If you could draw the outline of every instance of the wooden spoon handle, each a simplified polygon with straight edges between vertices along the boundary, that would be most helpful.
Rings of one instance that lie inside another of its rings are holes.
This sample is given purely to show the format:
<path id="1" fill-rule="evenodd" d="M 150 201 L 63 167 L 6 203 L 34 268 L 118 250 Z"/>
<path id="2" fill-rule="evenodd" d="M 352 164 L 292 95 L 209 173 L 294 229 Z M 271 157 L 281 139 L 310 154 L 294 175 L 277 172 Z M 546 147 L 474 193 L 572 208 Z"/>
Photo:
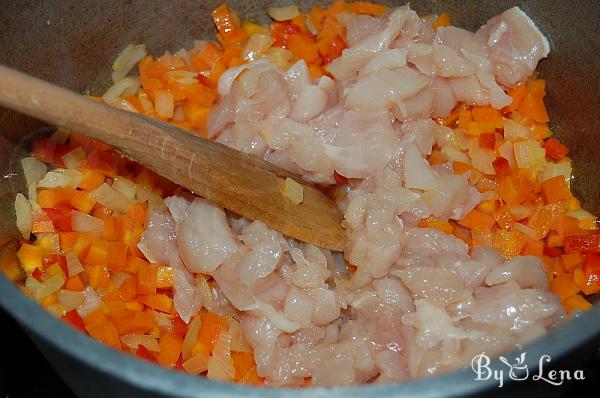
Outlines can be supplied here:
<path id="1" fill-rule="evenodd" d="M 304 201 L 297 206 L 283 196 L 280 190 L 285 178 L 290 174 L 255 156 L 243 153 L 216 142 L 197 136 L 171 125 L 157 121 L 141 115 L 115 109 L 49 83 L 0 65 L 0 104 L 6 107 L 55 125 L 71 129 L 113 145 L 124 155 L 142 164 L 160 175 L 225 208 L 253 220 L 258 220 L 288 236 L 328 249 L 339 251 L 345 247 L 345 232 L 341 226 L 342 216 L 334 202 L 318 189 L 296 178 L 304 187 Z"/>

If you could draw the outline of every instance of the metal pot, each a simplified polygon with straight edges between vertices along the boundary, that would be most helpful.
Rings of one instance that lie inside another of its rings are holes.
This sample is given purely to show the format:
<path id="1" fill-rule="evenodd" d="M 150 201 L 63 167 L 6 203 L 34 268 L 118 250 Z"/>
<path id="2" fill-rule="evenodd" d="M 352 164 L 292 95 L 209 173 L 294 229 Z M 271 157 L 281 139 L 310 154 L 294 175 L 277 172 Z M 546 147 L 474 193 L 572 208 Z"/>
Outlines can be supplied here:
<path id="1" fill-rule="evenodd" d="M 108 86 L 111 61 L 119 50 L 129 43 L 146 43 L 150 53 L 157 54 L 193 44 L 191 40 L 211 36 L 213 30 L 209 12 L 222 0 L 199 1 L 193 0 L 162 1 L 158 0 L 133 0 L 118 2 L 85 0 L 73 1 L 28 1 L 9 0 L 4 2 L 0 16 L 0 62 L 80 92 L 102 93 Z M 513 382 L 499 390 L 495 379 L 476 381 L 471 369 L 407 383 L 330 389 L 257 389 L 221 383 L 160 368 L 108 348 L 71 328 L 42 309 L 2 275 L 0 279 L 0 305 L 22 325 L 74 392 L 81 397 L 166 397 L 218 396 L 223 397 L 306 397 L 326 394 L 330 397 L 365 396 L 465 396 L 513 391 L 526 395 L 550 384 Z M 575 166 L 575 191 L 585 208 L 600 214 L 600 190 L 597 153 L 600 142 L 595 134 L 600 122 L 600 89 L 597 74 L 600 70 L 600 31 L 594 30 L 596 21 L 600 21 L 600 1 L 557 2 L 549 0 L 506 1 L 483 0 L 466 3 L 459 0 L 439 0 L 412 4 L 420 14 L 449 12 L 456 25 L 474 30 L 489 18 L 518 3 L 538 24 L 552 43 L 551 57 L 540 64 L 539 72 L 548 82 L 547 102 L 555 133 L 571 148 Z M 42 124 L 0 108 L 0 146 L 4 154 L 0 156 L 0 243 L 8 251 L 16 233 L 13 205 L 16 192 L 25 190 L 19 159 L 27 153 L 27 138 Z M 573 319 L 521 350 L 527 353 L 525 363 L 534 374 L 541 356 L 546 353 L 555 361 L 561 359 L 561 367 L 577 367 L 597 348 L 600 335 L 600 305 L 595 305 L 593 309 Z M 237 0 L 228 4 L 246 18 L 263 20 L 266 7 L 278 2 Z M 490 364 L 490 368 L 501 369 L 503 365 L 497 359 Z M 307 9 L 311 2 L 302 0 L 297 3 Z M 520 352 L 512 352 L 508 357 L 514 358 Z M 506 371 L 504 383 L 510 382 Z"/>

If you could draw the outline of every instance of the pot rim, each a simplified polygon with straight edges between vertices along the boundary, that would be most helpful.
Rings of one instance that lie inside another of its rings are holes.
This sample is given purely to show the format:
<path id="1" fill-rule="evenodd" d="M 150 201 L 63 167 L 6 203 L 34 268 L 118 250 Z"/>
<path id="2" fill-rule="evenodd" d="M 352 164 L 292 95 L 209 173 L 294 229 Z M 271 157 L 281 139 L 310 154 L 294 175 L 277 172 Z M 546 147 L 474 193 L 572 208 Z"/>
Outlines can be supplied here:
<path id="1" fill-rule="evenodd" d="M 473 371 L 468 367 L 446 374 L 405 382 L 351 387 L 317 388 L 306 389 L 249 387 L 231 383 L 223 383 L 163 368 L 110 348 L 71 327 L 48 312 L 20 291 L 15 284 L 2 274 L 0 278 L 0 305 L 21 325 L 36 336 L 65 354 L 90 367 L 142 390 L 150 391 L 168 396 L 187 397 L 207 396 L 218 397 L 276 398 L 341 397 L 370 397 L 377 396 L 400 397 L 436 397 L 465 396 L 496 388 L 499 382 L 493 378 L 486 380 L 475 380 Z M 588 311 L 574 316 L 542 337 L 504 356 L 511 358 L 517 357 L 522 351 L 527 353 L 525 362 L 530 372 L 538 367 L 539 358 L 546 353 L 555 361 L 578 346 L 600 335 L 600 306 L 596 305 Z M 504 365 L 496 357 L 490 364 L 491 369 L 499 369 Z M 507 384 L 511 381 L 506 373 L 503 384 Z"/>

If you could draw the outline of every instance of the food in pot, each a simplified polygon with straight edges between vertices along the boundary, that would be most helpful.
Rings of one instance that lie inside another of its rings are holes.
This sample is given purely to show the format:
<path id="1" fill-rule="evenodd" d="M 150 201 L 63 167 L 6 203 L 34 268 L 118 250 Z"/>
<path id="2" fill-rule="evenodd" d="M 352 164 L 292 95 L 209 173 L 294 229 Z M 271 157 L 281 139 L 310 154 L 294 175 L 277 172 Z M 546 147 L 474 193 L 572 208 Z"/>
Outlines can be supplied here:
<path id="1" fill-rule="evenodd" d="M 99 100 L 128 111 L 148 115 L 261 157 L 326 189 L 344 212 L 349 244 L 345 253 L 335 253 L 285 237 L 258 221 L 246 220 L 182 189 L 116 154 L 108 145 L 62 130 L 34 143 L 31 156 L 22 160 L 28 191 L 16 197 L 17 225 L 23 236 L 17 263 L 3 267 L 27 293 L 55 315 L 107 345 L 164 366 L 217 380 L 272 386 L 330 386 L 410 380 L 464 367 L 476 353 L 498 354 L 539 337 L 571 313 L 591 307 L 585 296 L 600 291 L 600 240 L 594 216 L 583 209 L 570 191 L 571 165 L 567 148 L 553 137 L 544 103 L 545 82 L 535 76 L 536 65 L 549 54 L 548 41 L 525 13 L 516 6 L 495 17 L 474 33 L 452 26 L 449 15 L 420 17 L 407 6 L 391 9 L 371 3 L 337 1 L 327 8 L 316 6 L 306 13 L 293 6 L 267 10 L 274 22 L 265 26 L 243 22 L 224 4 L 213 12 L 218 41 L 196 42 L 193 48 L 153 58 L 142 45 L 129 45 L 113 63 L 113 85 Z M 282 200 L 302 201 L 302 192 L 291 182 L 282 187 Z"/>

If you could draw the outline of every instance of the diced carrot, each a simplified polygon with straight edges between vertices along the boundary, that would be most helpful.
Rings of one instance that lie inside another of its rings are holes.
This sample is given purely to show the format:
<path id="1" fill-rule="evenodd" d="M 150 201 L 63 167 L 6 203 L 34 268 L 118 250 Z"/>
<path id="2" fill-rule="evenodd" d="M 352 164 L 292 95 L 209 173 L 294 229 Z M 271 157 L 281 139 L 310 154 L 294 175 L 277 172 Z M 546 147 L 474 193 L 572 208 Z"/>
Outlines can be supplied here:
<path id="1" fill-rule="evenodd" d="M 467 172 L 471 170 L 472 170 L 472 166 L 466 163 L 458 161 L 454 161 L 452 164 L 453 166 L 453 173 L 457 175 L 462 175 Z"/>
<path id="2" fill-rule="evenodd" d="M 147 216 L 147 202 L 139 202 L 135 204 L 128 210 L 127 215 L 129 217 L 139 224 L 145 224 Z"/>
<path id="3" fill-rule="evenodd" d="M 80 275 L 78 274 L 68 278 L 64 286 L 64 289 L 74 291 L 83 291 L 85 288 L 85 286 Z"/>
<path id="4" fill-rule="evenodd" d="M 151 294 L 147 295 L 138 295 L 138 299 L 141 303 L 146 305 L 151 308 L 159 311 L 169 313 L 172 308 L 172 299 L 168 296 L 164 294 Z"/>
<path id="5" fill-rule="evenodd" d="M 109 244 L 107 241 L 100 239 L 96 239 L 92 244 L 89 249 L 86 257 L 85 262 L 90 265 L 106 265 L 108 260 L 109 255 Z"/>
<path id="6" fill-rule="evenodd" d="M 509 204 L 519 204 L 523 202 L 523 198 L 515 186 L 511 177 L 508 176 L 502 180 L 499 184 L 497 189 L 497 193 L 500 198 Z"/>
<path id="7" fill-rule="evenodd" d="M 528 238 L 527 242 L 523 250 L 523 254 L 525 255 L 529 255 L 541 257 L 543 255 L 544 245 L 543 241 L 539 240 L 535 240 L 531 238 Z"/>
<path id="8" fill-rule="evenodd" d="M 451 234 L 453 229 L 449 222 L 445 220 L 442 220 L 431 218 L 420 220 L 419 227 L 428 228 L 434 228 L 444 232 L 448 234 Z"/>
<path id="9" fill-rule="evenodd" d="M 507 94 L 512 98 L 511 104 L 504 108 L 503 107 L 503 111 L 507 113 L 511 113 L 517 110 L 523 99 L 528 93 L 527 85 L 523 84 L 519 84 L 518 86 L 514 88 L 509 90 Z"/>
<path id="10" fill-rule="evenodd" d="M 85 213 L 89 213 L 94 207 L 96 203 L 95 199 L 90 196 L 88 192 L 75 190 L 72 195 L 70 202 L 70 204 L 78 210 Z"/>
<path id="11" fill-rule="evenodd" d="M 96 188 L 102 184 L 105 180 L 105 176 L 102 174 L 90 169 L 83 170 L 79 170 L 83 172 L 83 178 L 77 187 L 87 190 L 92 190 Z"/>
<path id="12" fill-rule="evenodd" d="M 550 281 L 549 285 L 553 292 L 557 294 L 563 300 L 567 299 L 577 294 L 580 290 L 573 282 L 572 278 L 566 274 L 560 274 Z"/>
<path id="13" fill-rule="evenodd" d="M 562 304 L 566 307 L 568 313 L 569 312 L 575 310 L 580 310 L 584 311 L 588 310 L 592 308 L 592 304 L 580 295 L 576 295 L 571 297 L 564 300 Z"/>
<path id="14" fill-rule="evenodd" d="M 164 366 L 173 367 L 181 354 L 183 339 L 174 335 L 170 333 L 165 333 L 160 336 L 159 344 L 160 350 L 157 359 L 158 363 Z"/>
<path id="15" fill-rule="evenodd" d="M 86 269 L 89 281 L 89 286 L 95 290 L 101 287 L 104 288 L 108 287 L 110 284 L 110 275 L 107 268 L 101 265 L 87 265 Z"/>
<path id="16" fill-rule="evenodd" d="M 153 317 L 151 313 L 147 312 L 137 311 L 131 315 L 120 318 L 115 318 L 114 322 L 119 334 L 121 335 L 135 333 L 139 333 L 143 334 L 151 332 L 156 325 Z M 123 305 L 125 303 L 119 302 Z"/>
<path id="17" fill-rule="evenodd" d="M 41 269 L 43 265 L 44 252 L 42 248 L 37 246 L 25 243 L 21 247 L 17 253 L 17 256 L 23 269 L 28 273 L 33 272 L 37 268 Z"/>
<path id="18" fill-rule="evenodd" d="M 569 199 L 572 196 L 569 188 L 566 183 L 564 176 L 561 175 L 554 177 L 547 180 L 542 183 L 542 192 L 546 203 L 553 203 Z"/>
<path id="19" fill-rule="evenodd" d="M 131 274 L 135 274 L 137 273 L 139 268 L 146 267 L 149 263 L 145 260 L 137 256 L 129 254 L 127 254 L 127 258 L 125 262 L 120 270 L 131 273 Z"/>
<path id="20" fill-rule="evenodd" d="M 72 196 L 73 190 L 65 188 L 53 188 L 51 189 L 44 189 L 38 191 L 38 197 L 37 201 L 41 208 L 55 208 L 62 204 L 68 204 Z"/>
<path id="21" fill-rule="evenodd" d="M 121 349 L 121 343 L 116 329 L 114 325 L 109 321 L 105 319 L 89 324 L 86 323 L 85 328 L 91 336 L 103 343 L 116 348 Z"/>
<path id="22" fill-rule="evenodd" d="M 317 47 L 312 38 L 302 34 L 293 34 L 288 37 L 288 48 L 296 57 L 304 60 L 308 64 L 315 62 L 319 57 L 319 53 Z"/>
<path id="23" fill-rule="evenodd" d="M 179 337 L 184 338 L 187 333 L 188 327 L 188 325 L 178 316 L 176 316 L 173 320 L 172 324 L 173 324 L 172 332 L 175 336 Z"/>
<path id="24" fill-rule="evenodd" d="M 127 254 L 128 248 L 124 243 L 120 242 L 108 242 L 108 252 L 111 254 L 106 258 L 106 263 L 111 271 L 114 272 L 125 269 L 126 268 Z"/>
<path id="25" fill-rule="evenodd" d="M 537 95 L 530 90 L 529 93 L 524 96 L 524 97 L 519 105 L 518 109 L 525 117 L 535 121 L 539 123 L 548 123 L 549 119 L 543 99 L 543 95 Z"/>
<path id="26" fill-rule="evenodd" d="M 198 334 L 198 347 L 194 347 L 208 356 L 212 351 L 218 339 L 220 333 L 228 329 L 228 326 L 226 320 L 213 312 L 209 312 L 201 314 L 201 327 Z"/>
<path id="27" fill-rule="evenodd" d="M 527 237 L 514 228 L 509 229 L 511 230 L 497 229 L 493 241 L 494 246 L 502 255 L 505 259 L 509 259 L 516 255 L 518 255 L 527 243 Z"/>
<path id="28" fill-rule="evenodd" d="M 187 102 L 183 106 L 184 113 L 187 119 L 190 123 L 192 127 L 201 128 L 206 127 L 206 123 L 211 107 L 205 106 L 201 106 Z"/>
<path id="29" fill-rule="evenodd" d="M 131 277 L 125 280 L 121 285 L 118 290 L 118 294 L 121 300 L 126 301 L 131 301 L 137 297 L 137 282 L 135 278 Z"/>
<path id="30" fill-rule="evenodd" d="M 460 224 L 466 227 L 480 232 L 489 233 L 495 223 L 494 218 L 489 215 L 482 212 L 476 209 L 474 209 L 466 215 L 463 219 L 459 221 Z"/>
<path id="31" fill-rule="evenodd" d="M 489 106 L 477 106 L 472 108 L 471 113 L 473 121 L 477 122 L 481 127 L 483 131 L 488 132 L 494 132 L 498 128 L 503 128 L 503 118 L 500 112 L 496 109 Z"/>
<path id="32" fill-rule="evenodd" d="M 382 14 L 386 12 L 387 8 L 385 6 L 368 2 L 361 1 L 357 1 L 347 5 L 347 10 L 352 13 L 369 15 L 372 16 L 377 16 Z"/>
<path id="33" fill-rule="evenodd" d="M 561 255 L 561 259 L 563 263 L 563 265 L 567 271 L 571 271 L 578 266 L 583 263 L 583 258 L 581 254 L 576 252 L 572 252 L 574 253 L 569 253 Z"/>
<path id="34" fill-rule="evenodd" d="M 231 354 L 235 371 L 234 381 L 239 381 L 243 379 L 250 372 L 256 367 L 253 354 L 249 352 L 233 352 Z"/>
<path id="35" fill-rule="evenodd" d="M 137 277 L 137 290 L 139 294 L 156 294 L 157 276 L 157 266 L 153 264 L 147 264 L 138 268 Z"/>

